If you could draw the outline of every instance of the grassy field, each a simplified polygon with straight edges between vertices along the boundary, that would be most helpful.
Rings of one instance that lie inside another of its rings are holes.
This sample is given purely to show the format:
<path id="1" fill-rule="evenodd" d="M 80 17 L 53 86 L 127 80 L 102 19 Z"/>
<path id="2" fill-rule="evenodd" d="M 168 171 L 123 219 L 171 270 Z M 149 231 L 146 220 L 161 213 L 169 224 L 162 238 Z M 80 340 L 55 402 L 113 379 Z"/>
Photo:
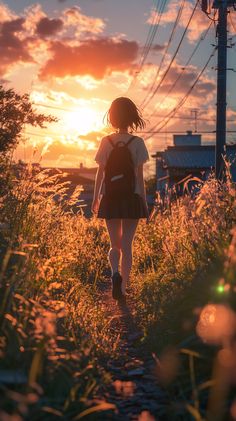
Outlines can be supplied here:
<path id="1" fill-rule="evenodd" d="M 0 418 L 12 421 L 28 420 L 81 419 L 100 385 L 110 384 L 110 376 L 103 362 L 117 352 L 118 343 L 111 331 L 106 309 L 102 300 L 102 285 L 109 272 L 107 257 L 109 246 L 108 238 L 103 222 L 95 219 L 86 219 L 80 210 L 76 214 L 71 211 L 79 196 L 79 187 L 69 202 L 64 200 L 67 186 L 63 181 L 63 174 L 51 176 L 47 171 L 37 173 L 29 166 L 18 173 L 17 178 L 11 167 L 7 168 L 2 179 L 4 189 L 1 199 L 0 218 L 1 267 L 0 274 L 1 289 L 0 334 L 0 367 L 1 401 Z M 229 179 L 220 186 L 213 178 L 200 186 L 199 195 L 194 199 L 187 195 L 179 199 L 157 214 L 150 224 L 140 223 L 134 244 L 134 262 L 129 293 L 134 304 L 136 320 L 144 332 L 142 341 L 156 360 L 157 372 L 163 387 L 173 395 L 175 401 L 184 400 L 187 412 L 192 414 L 192 419 L 204 419 L 207 408 L 213 420 L 222 420 L 231 405 L 232 385 L 236 379 L 235 342 L 235 267 L 236 263 L 235 188 Z M 104 400 L 96 409 L 101 410 L 109 407 Z M 220 395 L 217 386 L 219 381 L 223 381 L 224 386 Z M 216 402 L 217 395 L 216 418 L 212 402 Z"/>

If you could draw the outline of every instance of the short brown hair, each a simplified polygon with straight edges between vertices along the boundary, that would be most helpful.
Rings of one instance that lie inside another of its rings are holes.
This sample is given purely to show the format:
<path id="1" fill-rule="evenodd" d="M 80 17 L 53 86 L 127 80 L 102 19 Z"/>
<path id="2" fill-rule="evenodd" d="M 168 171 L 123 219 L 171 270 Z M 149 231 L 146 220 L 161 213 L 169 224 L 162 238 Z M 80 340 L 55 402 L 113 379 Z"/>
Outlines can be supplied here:
<path id="1" fill-rule="evenodd" d="M 143 129 L 146 124 L 139 110 L 136 106 L 133 101 L 126 97 L 117 97 L 112 103 L 107 113 L 107 123 L 111 125 L 115 128 L 124 129 L 129 128 L 132 130 L 137 130 L 138 128 Z"/>

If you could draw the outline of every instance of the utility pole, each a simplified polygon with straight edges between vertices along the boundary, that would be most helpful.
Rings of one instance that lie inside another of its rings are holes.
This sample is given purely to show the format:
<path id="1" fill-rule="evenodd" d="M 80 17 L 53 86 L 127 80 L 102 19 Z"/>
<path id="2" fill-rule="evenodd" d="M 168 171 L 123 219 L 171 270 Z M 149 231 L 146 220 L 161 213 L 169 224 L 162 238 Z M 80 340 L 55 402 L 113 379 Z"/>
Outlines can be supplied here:
<path id="1" fill-rule="evenodd" d="M 218 8 L 218 23 L 217 27 L 218 47 L 217 74 L 217 95 L 216 108 L 217 106 L 216 115 L 216 138 L 215 161 L 215 175 L 218 180 L 222 180 L 224 177 L 224 155 L 226 152 L 226 108 L 227 104 L 226 101 L 227 79 L 227 14 L 228 0 L 218 0 L 213 3 L 213 8 Z"/>
<path id="2" fill-rule="evenodd" d="M 224 160 L 224 156 L 226 152 L 226 109 L 227 105 L 226 101 L 227 83 L 227 23 L 228 7 L 235 7 L 236 0 L 214 0 L 212 7 L 214 9 L 218 9 L 218 22 L 216 32 L 218 40 L 217 49 L 218 47 L 217 72 L 217 89 L 216 112 L 216 137 L 215 160 L 215 175 L 218 180 L 222 180 L 224 177 L 224 171 L 225 167 Z M 209 0 L 202 0 L 202 10 L 209 16 Z"/>
<path id="3" fill-rule="evenodd" d="M 200 111 L 196 108 L 192 108 L 194 109 L 191 109 L 191 114 L 194 119 L 194 123 L 195 133 L 197 133 L 197 129 L 198 117 L 198 111 Z"/>

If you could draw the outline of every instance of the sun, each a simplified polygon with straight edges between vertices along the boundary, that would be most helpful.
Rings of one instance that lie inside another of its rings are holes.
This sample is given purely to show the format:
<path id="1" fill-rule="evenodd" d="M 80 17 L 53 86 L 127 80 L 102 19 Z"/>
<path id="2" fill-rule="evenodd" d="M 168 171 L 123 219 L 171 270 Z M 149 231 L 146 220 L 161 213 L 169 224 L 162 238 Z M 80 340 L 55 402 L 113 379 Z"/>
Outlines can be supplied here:
<path id="1" fill-rule="evenodd" d="M 91 108 L 87 107 L 82 107 L 75 110 L 71 112 L 67 115 L 63 116 L 63 121 L 65 124 L 65 131 L 71 134 L 84 135 L 88 133 L 99 129 L 101 125 L 101 117 L 97 111 Z"/>

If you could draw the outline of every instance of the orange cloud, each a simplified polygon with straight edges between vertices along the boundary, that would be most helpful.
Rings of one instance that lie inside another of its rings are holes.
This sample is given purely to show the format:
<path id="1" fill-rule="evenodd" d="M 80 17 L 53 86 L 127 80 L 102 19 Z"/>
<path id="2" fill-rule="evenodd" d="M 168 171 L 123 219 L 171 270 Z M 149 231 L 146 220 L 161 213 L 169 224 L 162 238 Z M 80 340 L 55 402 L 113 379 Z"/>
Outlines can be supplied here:
<path id="1" fill-rule="evenodd" d="M 79 135 L 79 138 L 83 140 L 84 141 L 91 141 L 95 143 L 97 143 L 102 137 L 106 135 L 106 133 L 104 130 L 103 132 L 97 131 L 92 131 L 94 132 L 90 132 L 85 135 Z"/>
<path id="2" fill-rule="evenodd" d="M 14 19 L 17 17 L 5 4 L 0 4 L 0 21 L 1 23 L 7 21 Z"/>
<path id="3" fill-rule="evenodd" d="M 29 7 L 25 10 L 25 22 L 24 26 L 28 36 L 32 36 L 35 35 L 36 27 L 39 21 L 43 18 L 47 17 L 46 13 L 43 10 L 41 5 L 37 4 L 36 4 Z"/>
<path id="4" fill-rule="evenodd" d="M 139 48 L 137 42 L 124 40 L 116 40 L 108 38 L 103 38 L 99 39 L 91 39 L 83 41 L 79 46 L 70 46 L 65 43 L 59 41 L 55 42 L 51 42 L 50 49 L 52 56 L 46 63 L 41 70 L 39 76 L 43 81 L 52 77 L 56 77 L 63 78 L 67 76 L 86 75 L 90 75 L 97 79 L 101 79 L 106 75 L 111 73 L 116 70 L 120 71 L 129 69 L 129 68 L 137 58 Z"/>
<path id="5" fill-rule="evenodd" d="M 7 74 L 15 64 L 26 63 L 40 63 L 43 58 L 44 63 L 49 57 L 50 52 L 48 47 L 52 46 L 46 38 L 53 37 L 56 46 L 56 41 L 63 43 L 62 38 L 62 34 L 67 39 L 66 43 L 72 47 L 76 46 L 83 36 L 88 36 L 88 34 L 96 34 L 102 31 L 105 25 L 103 20 L 82 14 L 80 8 L 76 6 L 74 7 L 65 9 L 57 18 L 49 18 L 40 5 L 38 4 L 29 7 L 24 10 L 24 17 L 19 17 L 6 6 L 0 3 L 0 52 L 1 56 L 0 69 L 0 77 Z"/>
<path id="6" fill-rule="evenodd" d="M 66 26 L 75 27 L 76 27 L 76 32 L 77 34 L 82 32 L 95 33 L 93 34 L 101 33 L 105 27 L 105 23 L 103 19 L 88 16 L 81 13 L 81 11 L 80 7 L 76 6 L 75 6 L 65 10 L 63 14 L 64 21 Z"/>
<path id="7" fill-rule="evenodd" d="M 58 140 L 52 138 L 50 141 L 47 140 L 37 143 L 36 147 L 29 143 L 24 146 L 24 153 L 27 158 L 32 160 L 35 162 L 39 162 L 43 165 L 50 165 L 54 166 L 56 165 L 68 167 L 75 166 L 79 166 L 80 162 L 82 162 L 86 165 L 96 165 L 94 159 L 97 147 L 97 141 L 93 141 L 85 140 L 76 142 L 72 144 L 68 142 L 68 144 L 62 143 Z M 22 147 L 20 145 L 18 148 L 18 155 L 21 155 L 21 151 Z"/>

